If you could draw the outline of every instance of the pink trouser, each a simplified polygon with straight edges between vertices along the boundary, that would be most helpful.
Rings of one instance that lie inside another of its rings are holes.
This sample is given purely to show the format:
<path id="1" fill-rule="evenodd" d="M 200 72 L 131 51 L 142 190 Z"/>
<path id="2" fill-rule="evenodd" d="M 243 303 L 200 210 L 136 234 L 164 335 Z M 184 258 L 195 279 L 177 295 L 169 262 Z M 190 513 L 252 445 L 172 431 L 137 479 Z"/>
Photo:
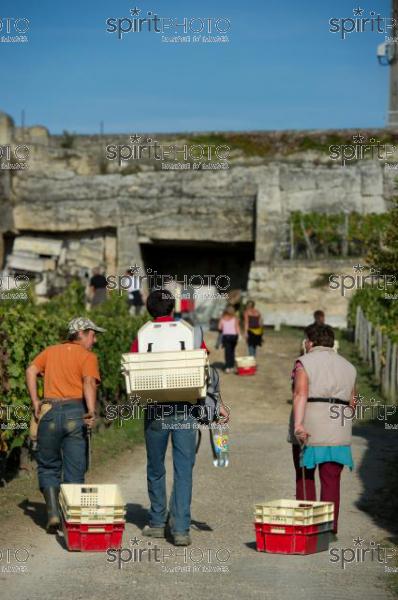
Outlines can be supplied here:
<path id="1" fill-rule="evenodd" d="M 321 487 L 320 501 L 334 502 L 334 525 L 333 532 L 337 534 L 340 499 L 340 481 L 343 465 L 335 462 L 327 462 L 318 464 Z M 296 500 L 304 500 L 304 482 L 305 484 L 306 500 L 316 501 L 315 468 L 312 469 L 304 468 L 304 473 L 305 481 L 303 481 L 302 469 L 300 466 L 300 446 L 292 444 L 294 466 L 296 471 Z"/>

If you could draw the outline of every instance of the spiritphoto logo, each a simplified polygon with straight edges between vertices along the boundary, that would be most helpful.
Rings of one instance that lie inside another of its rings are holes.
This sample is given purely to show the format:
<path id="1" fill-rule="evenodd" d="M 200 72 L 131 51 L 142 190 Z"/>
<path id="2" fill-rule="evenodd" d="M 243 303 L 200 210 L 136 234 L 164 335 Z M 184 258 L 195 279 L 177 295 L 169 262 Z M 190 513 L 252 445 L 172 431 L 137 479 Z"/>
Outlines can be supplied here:
<path id="1" fill-rule="evenodd" d="M 333 547 L 329 549 L 329 561 L 332 563 L 337 564 L 344 570 L 347 564 L 358 564 L 368 562 L 377 562 L 381 564 L 387 565 L 388 561 L 397 559 L 397 549 L 393 547 L 385 547 L 371 540 L 367 546 L 365 540 L 359 536 L 353 540 L 353 547 L 341 548 Z"/>
<path id="2" fill-rule="evenodd" d="M 213 410 L 209 407 L 196 404 L 190 405 L 183 404 L 180 406 L 172 404 L 162 403 L 158 404 L 157 401 L 140 404 L 140 396 L 135 394 L 130 396 L 128 402 L 117 404 L 106 404 L 105 409 L 105 420 L 112 422 L 117 422 L 121 427 L 126 422 L 137 419 L 141 419 L 145 416 L 149 419 L 159 421 L 170 420 L 166 423 L 161 424 L 163 429 L 186 429 L 202 427 L 206 429 L 216 429 L 221 426 L 219 421 L 222 417 L 220 412 L 221 404 Z M 207 418 L 211 425 L 206 425 L 200 424 L 197 420 L 198 418 L 203 419 Z M 224 404 L 224 408 L 229 416 L 231 412 L 230 406 Z M 228 424 L 222 423 L 222 427 L 229 428 Z M 171 417 L 175 420 L 174 424 L 170 421 Z"/>
<path id="3" fill-rule="evenodd" d="M 358 263 L 352 267 L 354 271 L 355 275 L 339 274 L 331 274 L 329 277 L 329 288 L 334 291 L 339 290 L 342 296 L 345 296 L 347 290 L 358 289 L 362 289 L 366 287 L 370 287 L 374 289 L 387 291 L 390 286 L 394 286 L 396 283 L 396 277 L 393 275 L 382 274 L 379 270 L 372 267 L 367 267 Z M 363 274 L 364 270 L 368 270 L 369 274 Z"/>
<path id="4" fill-rule="evenodd" d="M 331 419 L 340 421 L 341 426 L 345 425 L 346 421 L 359 420 L 384 421 L 384 425 L 385 429 L 398 429 L 398 424 L 387 422 L 390 418 L 396 415 L 398 406 L 392 405 L 381 404 L 380 401 L 372 397 L 368 399 L 364 396 L 358 393 L 355 397 L 355 406 L 345 405 L 331 405 L 329 409 L 330 417 Z"/>
<path id="5" fill-rule="evenodd" d="M 25 573 L 29 570 L 27 568 L 27 564 L 30 555 L 28 549 L 24 547 L 19 547 L 15 548 L 0 548 L 0 574 L 8 574 Z"/>
<path id="6" fill-rule="evenodd" d="M 147 160 L 160 162 L 163 170 L 212 170 L 227 169 L 230 150 L 230 147 L 226 145 L 188 144 L 179 145 L 175 144 L 161 144 L 157 141 L 149 137 L 145 137 L 135 134 L 129 137 L 129 143 L 125 144 L 108 144 L 106 147 L 106 159 L 112 161 L 117 161 L 120 167 L 131 161 Z"/>
<path id="7" fill-rule="evenodd" d="M 191 16 L 175 17 L 169 17 L 159 16 L 153 10 L 143 11 L 139 7 L 135 7 L 129 10 L 129 16 L 123 17 L 109 17 L 106 21 L 106 31 L 110 34 L 116 34 L 117 38 L 121 41 L 126 34 L 139 34 L 143 33 L 154 34 L 160 34 L 162 43 L 224 43 L 229 42 L 228 34 L 231 28 L 231 23 L 230 19 L 223 17 L 195 17 Z"/>
<path id="8" fill-rule="evenodd" d="M 390 43 L 393 44 L 397 43 L 398 41 L 398 36 L 396 35 L 394 36 L 387 36 L 385 37 L 385 41 Z M 388 62 L 387 64 L 389 64 Z"/>
<path id="9" fill-rule="evenodd" d="M 30 281 L 28 276 L 23 274 L 18 274 L 14 275 L 0 275 L 0 300 L 27 300 L 28 296 L 27 291 L 30 285 Z"/>
<path id="10" fill-rule="evenodd" d="M 175 288 L 168 290 L 172 293 L 177 294 L 180 299 L 195 299 L 195 290 L 201 290 L 200 298 L 213 299 L 215 287 L 218 291 L 217 298 L 226 298 L 228 295 L 222 296 L 221 294 L 230 288 L 230 277 L 225 274 L 191 274 L 193 275 L 184 274 L 181 278 L 177 275 L 159 273 L 155 270 L 149 268 L 145 271 L 137 264 L 130 267 L 128 274 L 120 275 L 110 275 L 106 277 L 107 285 L 107 290 L 118 290 L 121 295 L 123 291 L 138 290 L 143 289 L 144 280 L 150 290 Z M 209 292 L 202 292 L 207 288 Z M 144 274 L 140 275 L 141 269 Z M 181 296 L 177 293 L 181 291 Z"/>
<path id="11" fill-rule="evenodd" d="M 6 144 L 8 145 L 0 145 L 0 170 L 24 170 L 28 168 L 28 163 L 30 155 L 30 148 L 26 144 L 14 145 Z"/>
<path id="12" fill-rule="evenodd" d="M 187 573 L 212 572 L 225 573 L 229 572 L 229 568 L 228 563 L 230 559 L 231 553 L 229 549 L 222 547 L 216 548 L 204 547 L 164 548 L 155 543 L 148 541 L 143 542 L 135 536 L 130 541 L 130 545 L 119 549 L 108 549 L 106 553 L 106 563 L 116 564 L 119 570 L 125 568 L 127 564 L 133 565 L 137 563 L 147 562 L 158 563 L 164 573 Z"/>
<path id="13" fill-rule="evenodd" d="M 395 293 L 391 294 L 387 293 L 384 295 L 384 299 L 387 300 L 398 300 L 398 293 Z"/>
<path id="14" fill-rule="evenodd" d="M 28 423 L 30 420 L 32 412 L 30 407 L 21 403 L 16 405 L 0 405 L 0 430 L 13 430 L 28 429 Z"/>
<path id="15" fill-rule="evenodd" d="M 329 155 L 332 160 L 339 161 L 342 166 L 345 166 L 347 162 L 368 159 L 385 161 L 394 154 L 397 149 L 397 147 L 391 144 L 381 142 L 373 137 L 367 138 L 358 132 L 357 134 L 352 137 L 352 143 L 348 144 L 334 144 L 329 147 Z"/>
<path id="16" fill-rule="evenodd" d="M 383 17 L 374 10 L 370 10 L 367 15 L 366 10 L 358 6 L 352 10 L 353 17 L 343 18 L 336 18 L 334 17 L 329 19 L 329 32 L 339 35 L 344 41 L 351 33 L 359 33 L 370 32 L 387 35 L 392 31 L 395 25 L 395 19 L 391 17 Z"/>
<path id="17" fill-rule="evenodd" d="M 0 17 L 0 43 L 26 43 L 28 40 L 27 31 L 28 33 L 30 27 L 30 23 L 29 19 L 22 17 Z"/>

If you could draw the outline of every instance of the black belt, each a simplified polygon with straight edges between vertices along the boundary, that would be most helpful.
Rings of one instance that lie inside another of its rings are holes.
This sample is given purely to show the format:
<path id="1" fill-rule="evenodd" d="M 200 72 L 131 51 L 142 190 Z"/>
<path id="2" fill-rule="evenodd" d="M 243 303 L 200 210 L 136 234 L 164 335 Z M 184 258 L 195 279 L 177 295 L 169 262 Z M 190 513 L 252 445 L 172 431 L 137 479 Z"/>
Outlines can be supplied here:
<path id="1" fill-rule="evenodd" d="M 349 401 L 336 398 L 326 398 L 314 397 L 310 397 L 306 400 L 309 402 L 321 402 L 333 404 L 349 405 L 350 403 Z"/>

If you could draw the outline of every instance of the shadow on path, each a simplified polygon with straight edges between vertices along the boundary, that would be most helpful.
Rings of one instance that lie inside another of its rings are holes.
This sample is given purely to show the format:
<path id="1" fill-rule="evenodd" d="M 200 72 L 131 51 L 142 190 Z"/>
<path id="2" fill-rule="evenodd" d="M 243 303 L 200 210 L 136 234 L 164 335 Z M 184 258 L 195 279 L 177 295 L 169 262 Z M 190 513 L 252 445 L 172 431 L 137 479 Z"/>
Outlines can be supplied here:
<path id="1" fill-rule="evenodd" d="M 385 429 L 383 423 L 378 424 L 359 424 L 354 426 L 352 435 L 364 438 L 368 445 L 364 452 L 362 460 L 358 468 L 358 473 L 362 482 L 363 490 L 361 495 L 356 503 L 357 508 L 369 515 L 378 526 L 387 530 L 391 535 L 389 542 L 398 543 L 398 472 L 397 468 L 398 460 L 398 438 L 394 430 L 390 431 Z"/>
<path id="2" fill-rule="evenodd" d="M 134 524 L 141 529 L 148 523 L 148 511 L 140 504 L 127 503 L 126 508 L 126 523 Z"/>
<path id="3" fill-rule="evenodd" d="M 46 506 L 44 502 L 32 502 L 27 499 L 19 503 L 18 507 L 23 510 L 24 514 L 30 517 L 35 524 L 41 528 L 45 530 L 46 529 L 47 515 Z"/>

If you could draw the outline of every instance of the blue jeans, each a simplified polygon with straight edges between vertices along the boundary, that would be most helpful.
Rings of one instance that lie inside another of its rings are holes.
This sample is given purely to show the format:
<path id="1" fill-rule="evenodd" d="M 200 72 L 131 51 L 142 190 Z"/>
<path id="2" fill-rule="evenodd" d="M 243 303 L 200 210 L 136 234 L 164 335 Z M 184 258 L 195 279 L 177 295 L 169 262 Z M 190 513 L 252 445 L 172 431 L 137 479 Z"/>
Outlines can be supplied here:
<path id="1" fill-rule="evenodd" d="M 173 414 L 166 416 L 151 414 L 145 418 L 145 436 L 147 456 L 147 476 L 148 492 L 151 505 L 149 512 L 149 526 L 154 527 L 162 527 L 166 525 L 167 517 L 166 472 L 164 463 L 169 437 L 172 439 L 173 464 L 173 485 L 169 505 L 169 522 L 171 534 L 189 532 L 191 520 L 192 476 L 196 453 L 197 421 L 189 412 L 190 405 L 173 407 Z"/>
<path id="2" fill-rule="evenodd" d="M 248 345 L 248 352 L 249 356 L 255 357 L 256 355 L 256 346 L 254 346 Z"/>
<path id="3" fill-rule="evenodd" d="M 83 420 L 85 408 L 82 402 L 65 401 L 53 403 L 52 407 L 40 420 L 38 431 L 38 443 L 36 456 L 38 468 L 38 476 L 40 489 L 51 487 L 58 487 L 62 481 L 66 483 L 84 483 L 86 468 L 86 451 L 87 447 L 86 430 Z"/>

